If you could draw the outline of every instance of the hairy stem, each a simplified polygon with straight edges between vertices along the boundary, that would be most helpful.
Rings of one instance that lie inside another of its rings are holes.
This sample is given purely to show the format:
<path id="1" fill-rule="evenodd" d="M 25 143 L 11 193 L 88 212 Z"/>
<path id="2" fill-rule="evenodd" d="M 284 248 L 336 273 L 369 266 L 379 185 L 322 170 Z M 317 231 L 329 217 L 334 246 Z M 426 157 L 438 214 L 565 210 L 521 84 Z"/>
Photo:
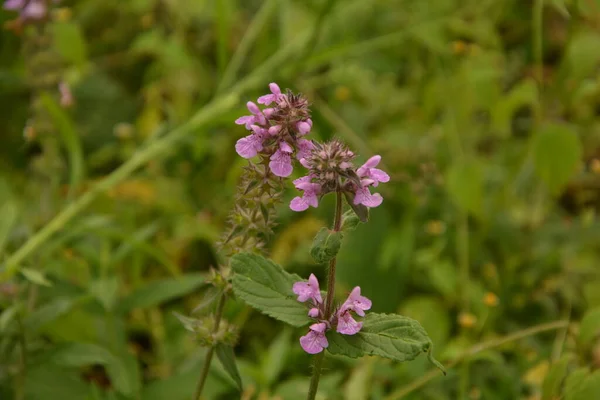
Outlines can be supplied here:
<path id="1" fill-rule="evenodd" d="M 201 372 L 193 399 L 195 400 L 199 400 L 205 384 L 213 357 L 215 346 L 213 345 L 208 349 L 204 363 Z M 226 302 L 226 294 L 222 293 L 219 299 L 215 316 L 215 322 L 213 330 L 213 335 L 217 333 L 218 331 L 223 312 L 224 307 Z"/>
<path id="2" fill-rule="evenodd" d="M 330 261 L 329 268 L 327 286 L 327 294 L 325 306 L 325 320 L 330 318 L 333 306 L 335 285 L 335 273 L 337 258 L 336 256 Z M 308 400 L 314 400 L 316 395 L 321 374 L 322 362 L 324 358 L 324 350 L 315 356 L 313 366 L 313 373 L 311 378 L 310 387 L 308 395 Z M 336 192 L 336 205 L 333 229 L 334 232 L 338 232 L 341 230 L 342 218 L 342 192 Z"/>

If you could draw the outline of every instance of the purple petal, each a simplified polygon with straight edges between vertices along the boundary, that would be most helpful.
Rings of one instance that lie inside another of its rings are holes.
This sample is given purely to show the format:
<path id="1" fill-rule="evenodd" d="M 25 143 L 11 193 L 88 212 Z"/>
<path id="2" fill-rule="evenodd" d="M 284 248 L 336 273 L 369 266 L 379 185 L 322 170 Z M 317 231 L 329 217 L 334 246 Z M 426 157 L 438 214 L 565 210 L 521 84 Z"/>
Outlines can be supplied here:
<path id="1" fill-rule="evenodd" d="M 307 158 L 310 156 L 311 152 L 314 148 L 314 144 L 311 140 L 303 139 L 299 139 L 297 142 L 297 149 L 298 149 L 296 157 L 301 160 L 302 159 Z"/>
<path id="2" fill-rule="evenodd" d="M 269 84 L 269 88 L 274 95 L 281 95 L 281 91 L 279 86 L 275 83 L 273 82 Z"/>
<path id="3" fill-rule="evenodd" d="M 318 303 L 316 304 L 320 304 L 322 303 L 322 299 L 320 291 L 319 283 L 315 275 L 311 273 L 309 277 L 308 282 L 310 286 L 313 290 L 313 296 L 312 294 L 313 299 Z"/>
<path id="4" fill-rule="evenodd" d="M 362 204 L 366 206 L 371 208 L 379 206 L 382 203 L 383 199 L 379 193 L 372 195 L 367 187 L 362 187 L 356 191 L 356 195 L 354 199 L 354 204 Z"/>
<path id="5" fill-rule="evenodd" d="M 305 183 L 310 183 L 312 178 L 310 175 L 308 175 L 294 180 L 293 183 L 297 189 L 298 187 L 299 189 L 298 185 L 302 185 Z"/>
<path id="6" fill-rule="evenodd" d="M 358 322 L 352 318 L 349 312 L 339 312 L 338 315 L 338 324 L 336 330 L 338 332 L 345 335 L 353 335 L 359 332 L 362 327 L 362 322 Z"/>
<path id="7" fill-rule="evenodd" d="M 290 203 L 290 209 L 297 212 L 305 211 L 309 206 L 308 202 L 302 197 L 295 197 Z"/>
<path id="8" fill-rule="evenodd" d="M 324 334 L 316 332 L 312 330 L 305 335 L 301 337 L 300 340 L 301 347 L 309 354 L 317 354 L 321 352 L 324 348 L 328 347 L 328 342 Z"/>
<path id="9" fill-rule="evenodd" d="M 270 158 L 269 166 L 271 170 L 276 176 L 283 177 L 287 177 L 292 173 L 293 169 L 291 161 L 290 155 L 281 151 L 282 150 L 277 150 Z"/>
<path id="10" fill-rule="evenodd" d="M 296 127 L 300 135 L 305 135 L 309 133 L 311 129 L 311 125 L 308 123 L 304 121 L 303 121 L 296 123 Z"/>
<path id="11" fill-rule="evenodd" d="M 298 295 L 297 301 L 301 302 L 305 302 L 312 297 L 313 292 L 308 283 L 304 282 L 296 282 L 293 286 L 293 292 L 297 295 Z"/>
<path id="12" fill-rule="evenodd" d="M 308 317 L 309 316 L 313 318 L 317 318 L 319 314 L 319 309 L 317 308 L 311 308 L 308 313 Z"/>
<path id="13" fill-rule="evenodd" d="M 257 155 L 258 151 L 262 151 L 262 138 L 255 134 L 253 134 L 238 140 L 235 145 L 236 151 L 241 157 L 248 159 L 253 157 Z"/>
<path id="14" fill-rule="evenodd" d="M 269 135 L 273 136 L 277 135 L 280 131 L 282 127 L 279 125 L 273 125 L 275 126 L 271 126 L 268 130 Z"/>
<path id="15" fill-rule="evenodd" d="M 19 10 L 23 8 L 26 0 L 8 0 L 4 2 L 3 8 L 7 10 Z"/>
<path id="16" fill-rule="evenodd" d="M 314 274 L 311 274 L 307 283 L 302 281 L 294 283 L 292 290 L 298 296 L 297 300 L 300 302 L 304 302 L 311 298 L 316 304 L 322 303 L 322 298 L 320 292 L 318 281 Z"/>
<path id="17" fill-rule="evenodd" d="M 247 107 L 248 109 L 252 114 L 257 115 L 261 113 L 260 108 L 254 103 L 250 101 L 248 102 L 247 103 Z"/>
<path id="18" fill-rule="evenodd" d="M 255 121 L 255 117 L 253 116 L 242 116 L 235 120 L 235 123 L 239 125 L 245 125 L 246 129 L 250 130 L 253 123 L 254 125 Z"/>
<path id="19" fill-rule="evenodd" d="M 379 182 L 380 182 L 384 183 L 389 182 L 390 178 L 388 174 L 380 169 L 374 168 L 370 170 L 370 174 L 371 178 L 375 180 L 376 182 L 373 186 L 377 186 Z"/>
<path id="20" fill-rule="evenodd" d="M 367 168 L 373 168 L 377 166 L 380 162 L 381 160 L 381 156 L 379 155 L 375 155 L 370 158 L 364 163 L 362 167 Z"/>
<path id="21" fill-rule="evenodd" d="M 45 17 L 47 12 L 47 8 L 46 4 L 39 0 L 31 0 L 27 6 L 23 10 L 22 14 L 25 18 L 36 19 L 41 19 Z"/>
<path id="22" fill-rule="evenodd" d="M 283 141 L 281 142 L 280 143 L 280 150 L 285 153 L 292 153 L 293 151 L 293 149 L 287 142 Z"/>
<path id="23" fill-rule="evenodd" d="M 268 94 L 266 95 L 260 96 L 257 101 L 259 104 L 268 105 L 276 101 L 277 97 L 277 96 L 272 94 Z"/>
<path id="24" fill-rule="evenodd" d="M 370 309 L 372 305 L 371 300 L 366 297 L 361 295 L 361 290 L 359 286 L 356 286 L 352 291 L 349 296 L 340 309 L 342 311 L 350 310 L 356 312 L 360 317 L 365 315 L 364 311 Z"/>

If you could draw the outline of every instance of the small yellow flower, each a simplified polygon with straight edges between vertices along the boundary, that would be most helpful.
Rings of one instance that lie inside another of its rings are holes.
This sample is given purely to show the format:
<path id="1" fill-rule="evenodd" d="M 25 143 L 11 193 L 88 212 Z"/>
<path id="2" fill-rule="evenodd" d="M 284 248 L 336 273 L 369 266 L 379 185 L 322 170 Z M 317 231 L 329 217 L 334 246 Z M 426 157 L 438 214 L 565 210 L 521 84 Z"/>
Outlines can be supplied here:
<path id="1" fill-rule="evenodd" d="M 342 101 L 346 101 L 350 99 L 351 93 L 350 89 L 346 86 L 338 86 L 335 91 L 335 96 L 337 100 Z"/>
<path id="2" fill-rule="evenodd" d="M 458 322 L 461 327 L 469 329 L 474 327 L 477 322 L 477 317 L 474 315 L 470 313 L 466 312 L 461 312 L 458 318 Z"/>
<path id="3" fill-rule="evenodd" d="M 433 220 L 428 222 L 425 229 L 428 234 L 437 236 L 445 232 L 446 228 L 446 226 L 444 222 L 439 220 Z"/>
<path id="4" fill-rule="evenodd" d="M 70 20 L 71 20 L 72 15 L 72 11 L 70 8 L 66 7 L 63 7 L 56 9 L 53 13 L 56 21 L 61 22 L 66 22 Z"/>
<path id="5" fill-rule="evenodd" d="M 499 301 L 498 297 L 493 293 L 492 292 L 488 292 L 484 295 L 484 299 L 483 300 L 485 305 L 489 307 L 495 307 L 498 305 Z"/>
<path id="6" fill-rule="evenodd" d="M 452 49 L 455 54 L 460 55 L 465 54 L 468 50 L 469 47 L 467 43 L 461 40 L 457 40 L 452 42 Z"/>
<path id="7" fill-rule="evenodd" d="M 595 158 L 591 161 L 590 166 L 590 168 L 593 173 L 596 174 L 600 174 L 600 160 L 596 158 Z"/>

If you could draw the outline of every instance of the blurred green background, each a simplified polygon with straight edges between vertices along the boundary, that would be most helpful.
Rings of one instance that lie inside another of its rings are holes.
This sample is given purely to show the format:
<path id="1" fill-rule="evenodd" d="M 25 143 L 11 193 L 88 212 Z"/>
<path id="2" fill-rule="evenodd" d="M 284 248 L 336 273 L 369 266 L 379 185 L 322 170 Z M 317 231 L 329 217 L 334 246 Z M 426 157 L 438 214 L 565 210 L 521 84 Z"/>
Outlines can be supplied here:
<path id="1" fill-rule="evenodd" d="M 600 0 L 78 0 L 63 0 L 43 24 L 18 31 L 10 22 L 17 14 L 2 10 L 0 47 L 0 263 L 4 262 L 0 284 L 0 399 L 190 399 L 205 353 L 172 313 L 189 314 L 204 299 L 204 278 L 217 259 L 215 245 L 225 227 L 244 160 L 234 152 L 235 141 L 247 133 L 232 121 L 247 113 L 244 103 L 266 93 L 269 81 L 305 94 L 312 103 L 314 140 L 337 137 L 348 143 L 362 160 L 379 153 L 392 181 L 380 187 L 385 203 L 371 212 L 371 221 L 346 237 L 338 263 L 339 298 L 359 284 L 377 312 L 398 312 L 419 320 L 432 337 L 437 358 L 449 367 L 447 377 L 433 371 L 424 356 L 403 365 L 370 356 L 359 360 L 327 357 L 320 399 L 464 399 L 591 400 L 600 398 L 600 223 L 596 215 L 600 205 Z M 241 396 L 219 363 L 213 362 L 205 395 L 209 399 L 304 399 L 312 360 L 297 343 L 304 330 L 291 330 L 235 301 L 228 302 L 225 319 L 240 326 L 240 340 L 235 349 L 245 387 Z M 286 203 L 296 194 L 290 185 L 279 211 L 279 224 L 268 252 L 289 271 L 325 279 L 324 269 L 312 262 L 307 250 L 316 231 L 330 222 L 332 199 L 325 199 L 319 209 L 300 213 L 290 211 Z M 58 221 L 47 236 L 32 236 L 64 209 L 77 211 Z M 70 85 L 73 101 L 60 102 L 59 81 Z M 19 257 L 18 269 L 10 267 L 16 253 Z M 73 206 L 84 195 L 85 207 Z"/>

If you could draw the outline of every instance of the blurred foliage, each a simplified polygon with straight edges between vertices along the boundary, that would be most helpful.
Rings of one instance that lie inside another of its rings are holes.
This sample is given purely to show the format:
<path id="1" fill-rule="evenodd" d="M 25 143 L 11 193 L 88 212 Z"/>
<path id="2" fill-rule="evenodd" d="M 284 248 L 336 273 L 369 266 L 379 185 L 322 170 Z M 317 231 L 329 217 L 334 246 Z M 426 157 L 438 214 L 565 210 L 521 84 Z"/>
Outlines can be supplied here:
<path id="1" fill-rule="evenodd" d="M 260 88 L 272 81 L 305 93 L 312 103 L 315 139 L 342 138 L 364 159 L 379 153 L 393 181 L 381 189 L 385 203 L 371 212 L 371 221 L 347 233 L 338 264 L 340 300 L 356 284 L 373 300 L 375 312 L 400 312 L 420 321 L 432 337 L 439 359 L 450 362 L 473 346 L 542 323 L 569 319 L 569 326 L 480 351 L 403 397 L 409 399 L 600 399 L 600 247 L 600 51 L 600 2 L 596 0 L 266 0 L 63 0 L 42 30 L 3 31 L 0 37 L 0 117 L 3 125 L 0 153 L 0 263 L 60 211 L 149 144 L 186 120 L 243 76 L 258 69 L 280 49 L 293 49 L 292 57 L 272 74 L 260 75 Z M 20 274 L 0 284 L 0 399 L 190 399 L 205 354 L 172 312 L 190 313 L 203 298 L 205 277 L 218 258 L 214 245 L 223 231 L 243 161 L 234 153 L 233 143 L 245 133 L 232 120 L 245 113 L 244 104 L 267 90 L 249 91 L 238 105 L 157 158 L 99 197 L 26 259 Z M 243 399 L 303 399 L 307 389 L 310 359 L 296 342 L 301 333 L 244 307 L 240 302 L 230 302 L 224 316 L 242 328 L 235 350 L 244 387 Z M 406 365 L 371 357 L 355 360 L 329 356 L 319 390 L 322 399 L 393 399 L 429 369 L 426 357 Z M 291 272 L 325 278 L 325 272 L 310 261 L 310 242 L 321 226 L 329 223 L 333 199 L 325 199 L 318 210 L 297 214 L 281 204 L 278 229 L 269 251 Z M 205 392 L 206 399 L 238 398 L 236 385 L 219 363 L 213 363 Z M 71 107 L 61 107 L 57 83 L 70 84 L 73 100 Z M 16 15 L 3 9 L 0 20 L 5 25 Z"/>

